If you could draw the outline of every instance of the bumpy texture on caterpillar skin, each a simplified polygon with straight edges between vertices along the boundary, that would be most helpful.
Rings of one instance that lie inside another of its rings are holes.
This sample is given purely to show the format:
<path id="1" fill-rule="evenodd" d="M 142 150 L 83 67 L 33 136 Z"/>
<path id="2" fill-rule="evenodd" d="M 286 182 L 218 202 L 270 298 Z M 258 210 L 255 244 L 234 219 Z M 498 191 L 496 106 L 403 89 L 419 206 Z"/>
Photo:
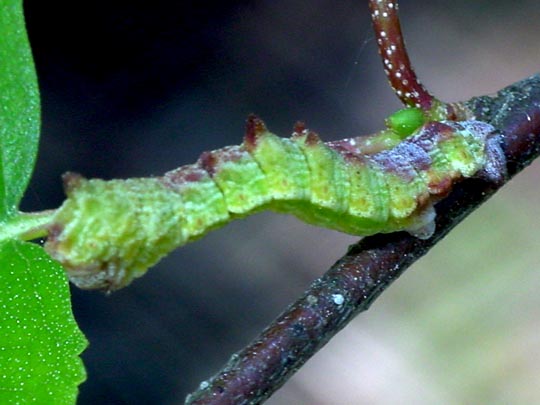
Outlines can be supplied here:
<path id="1" fill-rule="evenodd" d="M 411 136 L 390 149 L 367 154 L 358 148 L 363 138 L 352 138 L 324 144 L 317 135 L 298 124 L 291 138 L 281 138 L 269 132 L 261 120 L 250 116 L 243 144 L 202 153 L 197 163 L 180 167 L 159 178 L 145 178 L 106 181 L 97 179 L 87 180 L 78 175 L 67 174 L 64 178 L 68 198 L 57 213 L 45 248 L 65 266 L 72 281 L 81 288 L 115 290 L 128 284 L 170 251 L 234 219 L 265 209 L 292 214 L 309 223 L 357 235 L 367 235 L 405 230 L 419 237 L 430 237 L 434 228 L 433 203 L 448 193 L 456 180 L 483 172 L 484 177 L 498 183 L 504 175 L 504 159 L 492 126 L 478 121 L 450 122 L 431 122 L 424 125 Z"/>

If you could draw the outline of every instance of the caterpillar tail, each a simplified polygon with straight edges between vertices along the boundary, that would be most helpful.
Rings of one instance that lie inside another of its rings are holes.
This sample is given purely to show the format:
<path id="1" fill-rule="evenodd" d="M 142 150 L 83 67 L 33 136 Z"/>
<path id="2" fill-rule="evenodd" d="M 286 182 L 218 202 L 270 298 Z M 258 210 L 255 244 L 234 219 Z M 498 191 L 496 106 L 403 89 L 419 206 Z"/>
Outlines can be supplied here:
<path id="1" fill-rule="evenodd" d="M 49 253 L 66 267 L 71 282 L 82 288 L 112 291 L 124 287 L 171 251 L 233 220 L 266 209 L 294 215 L 308 223 L 356 235 L 367 235 L 405 230 L 418 237 L 429 238 L 434 230 L 434 203 L 449 192 L 454 182 L 481 172 L 495 180 L 505 174 L 497 137 L 490 125 L 476 121 L 452 122 L 428 122 L 397 144 L 372 153 L 364 151 L 359 137 L 325 143 L 314 133 L 297 124 L 291 138 L 281 138 L 271 133 L 260 119 L 250 116 L 243 144 L 203 153 L 195 164 L 186 165 L 167 173 L 163 177 L 114 180 L 86 179 L 70 172 L 63 176 L 67 198 L 55 215 L 45 247 Z"/>

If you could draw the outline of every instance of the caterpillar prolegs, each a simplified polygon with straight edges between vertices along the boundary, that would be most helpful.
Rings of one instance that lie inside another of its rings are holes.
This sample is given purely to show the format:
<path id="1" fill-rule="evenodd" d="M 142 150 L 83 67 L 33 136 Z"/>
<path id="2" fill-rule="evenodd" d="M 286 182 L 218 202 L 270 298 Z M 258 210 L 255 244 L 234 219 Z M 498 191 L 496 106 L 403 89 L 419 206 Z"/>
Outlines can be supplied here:
<path id="1" fill-rule="evenodd" d="M 72 282 L 82 288 L 115 290 L 128 284 L 170 251 L 232 220 L 266 209 L 294 215 L 308 223 L 356 235 L 367 235 L 405 230 L 418 237 L 427 238 L 433 233 L 435 216 L 433 204 L 448 193 L 457 180 L 477 175 L 498 183 L 504 175 L 504 158 L 499 146 L 499 137 L 491 125 L 477 121 L 447 121 L 426 123 L 406 139 L 387 149 L 365 151 L 360 145 L 368 145 L 363 137 L 325 143 L 314 133 L 297 124 L 291 138 L 281 138 L 268 131 L 261 120 L 253 116 L 248 119 L 246 133 L 242 144 L 203 153 L 197 162 L 166 173 L 163 177 L 105 181 L 98 179 L 87 180 L 78 175 L 68 174 L 64 176 L 67 199 L 58 210 L 45 248 L 65 266 Z"/>

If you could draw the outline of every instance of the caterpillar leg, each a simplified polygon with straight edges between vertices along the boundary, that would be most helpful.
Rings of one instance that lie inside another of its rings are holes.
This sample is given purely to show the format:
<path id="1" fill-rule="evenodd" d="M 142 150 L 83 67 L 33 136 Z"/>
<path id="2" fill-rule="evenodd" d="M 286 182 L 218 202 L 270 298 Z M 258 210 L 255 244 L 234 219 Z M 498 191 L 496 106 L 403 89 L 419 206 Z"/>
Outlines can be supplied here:
<path id="1" fill-rule="evenodd" d="M 414 222 L 404 230 L 416 238 L 424 240 L 428 239 L 432 236 L 435 231 L 436 225 L 435 221 L 436 213 L 433 205 L 430 204 L 425 208 L 416 216 Z"/>

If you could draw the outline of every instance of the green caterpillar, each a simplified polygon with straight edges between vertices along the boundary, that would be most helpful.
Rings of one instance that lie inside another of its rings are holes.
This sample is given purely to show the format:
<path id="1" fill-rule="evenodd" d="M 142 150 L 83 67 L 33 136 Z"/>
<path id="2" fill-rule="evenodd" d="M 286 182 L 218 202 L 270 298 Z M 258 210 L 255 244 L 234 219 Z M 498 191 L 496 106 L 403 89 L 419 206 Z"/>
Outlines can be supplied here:
<path id="1" fill-rule="evenodd" d="M 166 173 L 163 177 L 105 181 L 98 179 L 87 180 L 78 175 L 68 173 L 64 177 L 67 200 L 57 211 L 45 249 L 65 266 L 72 281 L 81 288 L 115 290 L 128 284 L 172 250 L 205 234 L 233 220 L 266 209 L 294 215 L 309 223 L 356 235 L 367 235 L 404 230 L 420 238 L 427 238 L 433 233 L 435 214 L 433 204 L 449 193 L 454 182 L 464 177 L 479 176 L 498 183 L 504 175 L 504 158 L 499 146 L 499 137 L 491 125 L 477 121 L 445 122 L 427 122 L 404 140 L 396 140 L 397 131 L 389 130 L 371 138 L 353 138 L 327 143 L 298 123 L 291 138 L 281 138 L 269 132 L 262 121 L 255 117 L 249 117 L 243 144 L 203 153 L 197 162 Z M 412 132 L 406 124 L 399 138 Z M 405 124 L 416 114 L 408 111 L 405 116 Z M 399 125 L 399 114 L 392 125 Z"/>

